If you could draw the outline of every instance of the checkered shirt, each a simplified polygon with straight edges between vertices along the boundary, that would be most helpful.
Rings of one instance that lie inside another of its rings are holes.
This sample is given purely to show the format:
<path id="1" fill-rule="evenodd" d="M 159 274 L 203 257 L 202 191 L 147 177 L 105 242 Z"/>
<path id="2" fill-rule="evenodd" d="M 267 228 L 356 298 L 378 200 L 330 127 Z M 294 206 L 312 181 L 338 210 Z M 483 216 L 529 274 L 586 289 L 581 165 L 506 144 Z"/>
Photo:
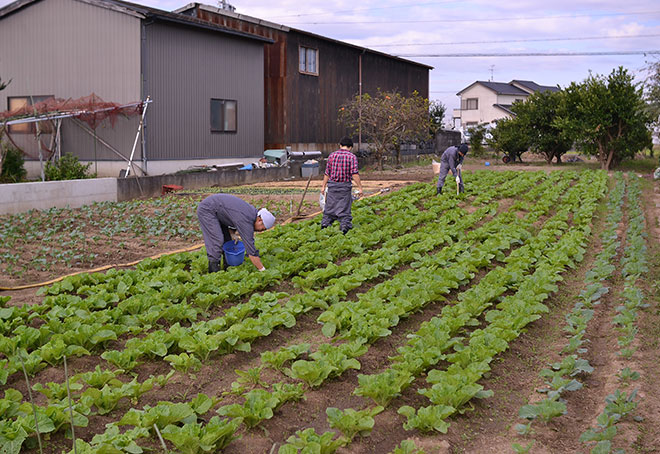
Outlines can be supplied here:
<path id="1" fill-rule="evenodd" d="M 334 152 L 329 155 L 325 171 L 325 175 L 327 175 L 330 181 L 337 182 L 350 182 L 353 174 L 358 174 L 358 161 L 356 156 L 349 151 L 340 149 Z"/>

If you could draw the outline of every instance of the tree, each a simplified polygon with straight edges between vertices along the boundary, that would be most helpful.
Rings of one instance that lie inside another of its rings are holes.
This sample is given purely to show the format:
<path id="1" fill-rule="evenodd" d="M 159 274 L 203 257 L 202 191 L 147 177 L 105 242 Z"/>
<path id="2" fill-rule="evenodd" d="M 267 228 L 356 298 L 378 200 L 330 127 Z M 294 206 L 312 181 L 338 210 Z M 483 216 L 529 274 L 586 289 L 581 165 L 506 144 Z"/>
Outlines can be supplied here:
<path id="1" fill-rule="evenodd" d="M 555 121 L 555 126 L 567 132 L 574 140 L 578 149 L 588 154 L 597 156 L 602 168 L 608 170 L 625 159 L 633 158 L 636 152 L 652 145 L 649 127 L 652 121 L 643 99 L 642 90 L 634 83 L 631 75 L 624 68 L 620 67 L 606 77 L 590 75 L 585 81 L 579 84 L 574 82 L 566 88 L 559 114 Z"/>
<path id="2" fill-rule="evenodd" d="M 4 172 L 4 165 L 7 158 L 8 151 L 8 147 L 2 145 L 0 141 L 0 168 L 0 172 L 3 172 L 3 178 L 5 177 Z M 0 77 L 0 91 L 4 90 L 8 86 L 11 81 L 11 79 L 7 82 L 3 82 Z M 0 140 L 1 140 L 5 130 L 6 126 L 4 124 L 0 131 Z M 23 176 L 20 178 L 24 178 L 24 174 Z M 22 165 L 21 163 L 21 168 L 23 168 Z"/>
<path id="3" fill-rule="evenodd" d="M 18 150 L 12 147 L 0 144 L 0 154 L 3 158 L 0 162 L 0 183 L 15 183 L 23 181 L 27 175 L 27 173 L 24 167 L 24 159 L 22 153 Z"/>
<path id="4" fill-rule="evenodd" d="M 563 91 L 554 92 L 550 91 L 536 92 L 523 101 L 514 102 L 511 109 L 516 115 L 516 120 L 527 136 L 529 146 L 533 151 L 543 154 L 548 163 L 552 162 L 553 158 L 556 158 L 557 163 L 561 163 L 561 156 L 571 148 L 573 141 L 569 133 L 555 122 L 564 95 Z"/>
<path id="5" fill-rule="evenodd" d="M 446 106 L 442 102 L 438 101 L 431 101 L 429 104 L 430 128 L 430 132 L 433 137 L 442 129 L 442 124 L 446 111 Z"/>
<path id="6" fill-rule="evenodd" d="M 648 64 L 647 68 L 648 76 L 645 82 L 644 92 L 648 110 L 653 120 L 656 127 L 660 126 L 660 61 L 656 61 Z"/>
<path id="7" fill-rule="evenodd" d="M 77 157 L 70 153 L 66 153 L 66 154 L 53 164 L 54 163 L 48 162 L 46 163 L 45 172 L 45 181 L 68 180 L 75 179 L 96 178 L 96 173 L 90 174 L 89 170 L 92 164 L 91 162 L 86 164 L 80 163 Z"/>
<path id="8" fill-rule="evenodd" d="M 421 141 L 429 138 L 430 123 L 429 112 L 429 101 L 414 92 L 412 97 L 407 98 L 396 92 L 383 92 L 379 89 L 375 97 L 368 94 L 358 95 L 340 107 L 339 112 L 339 121 L 356 135 L 359 131 L 370 144 L 370 149 L 378 161 L 378 167 L 382 170 L 384 156 L 390 152 L 396 151 L 398 163 L 400 159 L 400 146 L 404 143 Z"/>
<path id="9" fill-rule="evenodd" d="M 472 151 L 475 156 L 481 156 L 484 151 L 483 142 L 484 142 L 487 130 L 486 128 L 486 124 L 479 124 L 476 126 L 468 128 L 469 140 L 470 147 Z"/>
<path id="10" fill-rule="evenodd" d="M 506 118 L 497 120 L 495 128 L 491 129 L 491 137 L 487 140 L 488 144 L 496 150 L 505 153 L 509 161 L 515 161 L 517 157 L 520 161 L 520 155 L 528 150 L 529 146 L 529 140 L 528 136 L 516 118 Z"/>

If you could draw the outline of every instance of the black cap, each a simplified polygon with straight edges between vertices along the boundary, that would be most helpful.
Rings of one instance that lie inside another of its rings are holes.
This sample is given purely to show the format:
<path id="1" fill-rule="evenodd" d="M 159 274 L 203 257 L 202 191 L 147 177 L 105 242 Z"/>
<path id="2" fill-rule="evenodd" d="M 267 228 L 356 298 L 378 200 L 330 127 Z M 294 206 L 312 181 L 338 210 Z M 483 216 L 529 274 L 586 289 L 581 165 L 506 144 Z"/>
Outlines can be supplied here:
<path id="1" fill-rule="evenodd" d="M 468 150 L 468 145 L 464 143 L 458 147 L 458 151 L 464 155 L 467 154 Z"/>

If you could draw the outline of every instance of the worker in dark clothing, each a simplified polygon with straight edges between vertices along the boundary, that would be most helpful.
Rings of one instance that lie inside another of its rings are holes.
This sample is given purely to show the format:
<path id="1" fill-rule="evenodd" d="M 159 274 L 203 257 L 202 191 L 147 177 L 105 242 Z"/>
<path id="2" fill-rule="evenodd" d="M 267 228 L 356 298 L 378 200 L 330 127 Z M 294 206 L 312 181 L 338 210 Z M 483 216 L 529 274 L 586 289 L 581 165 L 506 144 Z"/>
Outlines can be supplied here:
<path id="1" fill-rule="evenodd" d="M 216 272 L 227 267 L 223 251 L 223 244 L 231 240 L 236 231 L 241 238 L 250 260 L 259 271 L 265 270 L 255 246 L 254 237 L 254 231 L 263 231 L 272 227 L 275 222 L 275 217 L 265 208 L 258 210 L 250 204 L 235 196 L 227 194 L 215 194 L 206 198 L 199 203 L 197 213 L 202 231 L 207 253 L 209 272 Z"/>
<path id="2" fill-rule="evenodd" d="M 357 186 L 357 197 L 362 196 L 362 187 L 358 169 L 357 157 L 351 152 L 354 143 L 351 138 L 343 137 L 339 144 L 341 148 L 329 155 L 322 184 L 321 193 L 325 195 L 327 187 L 327 192 L 321 225 L 321 229 L 331 225 L 335 220 L 339 220 L 341 232 L 345 234 L 352 228 L 352 219 L 351 210 L 353 198 L 352 193 L 352 180 Z"/>
<path id="3" fill-rule="evenodd" d="M 468 145 L 464 143 L 457 146 L 451 146 L 444 151 L 441 157 L 440 163 L 441 163 L 437 185 L 436 194 L 441 194 L 444 183 L 447 175 L 450 170 L 455 178 L 460 192 L 464 192 L 464 187 L 461 172 L 463 160 L 468 151 Z"/>

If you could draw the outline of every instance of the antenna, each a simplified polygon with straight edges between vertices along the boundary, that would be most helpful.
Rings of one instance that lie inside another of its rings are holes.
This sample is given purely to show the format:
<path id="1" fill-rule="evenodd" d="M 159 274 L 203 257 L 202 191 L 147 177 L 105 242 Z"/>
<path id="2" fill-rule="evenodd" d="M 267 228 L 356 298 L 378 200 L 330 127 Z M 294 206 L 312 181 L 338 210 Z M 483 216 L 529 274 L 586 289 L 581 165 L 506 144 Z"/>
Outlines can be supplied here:
<path id="1" fill-rule="evenodd" d="M 491 81 L 492 83 L 493 79 L 494 67 L 496 65 L 492 64 L 489 68 L 490 68 L 490 77 L 489 81 Z"/>
<path id="2" fill-rule="evenodd" d="M 222 0 L 218 1 L 218 6 L 220 9 L 229 11 L 234 12 L 236 8 L 225 0 Z"/>

